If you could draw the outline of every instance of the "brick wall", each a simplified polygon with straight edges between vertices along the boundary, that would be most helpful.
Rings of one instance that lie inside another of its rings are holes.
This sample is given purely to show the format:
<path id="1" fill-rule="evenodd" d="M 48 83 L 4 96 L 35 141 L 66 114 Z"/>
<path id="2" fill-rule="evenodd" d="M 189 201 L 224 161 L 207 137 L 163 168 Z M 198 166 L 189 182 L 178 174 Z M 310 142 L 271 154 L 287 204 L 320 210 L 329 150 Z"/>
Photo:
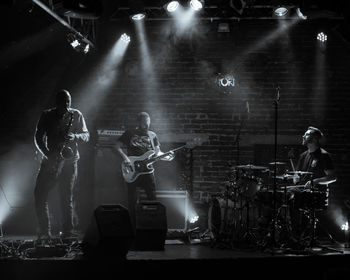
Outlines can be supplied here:
<path id="1" fill-rule="evenodd" d="M 169 133 L 186 134 L 197 133 L 209 136 L 209 140 L 194 150 L 194 190 L 209 191 L 218 191 L 224 187 L 224 183 L 230 171 L 230 164 L 260 163 L 254 161 L 254 144 L 274 144 L 274 127 L 276 88 L 280 86 L 280 99 L 278 109 L 278 145 L 300 145 L 300 137 L 310 124 L 322 129 L 327 137 L 325 148 L 334 155 L 339 177 L 339 187 L 345 188 L 349 177 L 347 173 L 349 144 L 344 137 L 349 130 L 349 114 L 347 109 L 349 84 L 348 79 L 349 49 L 336 30 L 338 22 L 328 22 L 324 20 L 299 22 L 284 22 L 262 20 L 231 22 L 231 32 L 227 34 L 217 33 L 217 22 L 200 22 L 197 30 L 192 30 L 183 38 L 169 32 L 170 24 L 166 22 L 147 22 L 146 29 L 152 68 L 149 72 L 144 71 L 138 43 L 135 37 L 126 54 L 124 62 L 120 67 L 120 78 L 107 92 L 101 113 L 97 113 L 96 126 L 105 128 L 116 129 L 133 125 L 134 114 L 141 110 L 149 111 L 152 118 L 152 127 L 164 140 Z M 230 91 L 217 86 L 216 76 L 220 73 L 232 73 L 235 78 L 235 85 Z M 324 31 L 328 36 L 328 42 L 322 46 L 316 39 L 317 32 Z M 240 157 L 238 161 L 235 140 L 240 127 Z M 287 157 L 279 160 L 288 161 Z M 249 114 L 247 108 L 247 101 L 249 105 Z"/>

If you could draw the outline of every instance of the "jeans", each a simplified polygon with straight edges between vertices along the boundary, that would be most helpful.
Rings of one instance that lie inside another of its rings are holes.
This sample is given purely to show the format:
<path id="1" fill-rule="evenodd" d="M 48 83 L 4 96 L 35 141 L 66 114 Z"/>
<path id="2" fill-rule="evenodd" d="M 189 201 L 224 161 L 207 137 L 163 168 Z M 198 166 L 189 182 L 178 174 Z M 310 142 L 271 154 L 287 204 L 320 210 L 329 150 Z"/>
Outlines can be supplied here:
<path id="1" fill-rule="evenodd" d="M 137 192 L 137 188 L 141 188 L 144 189 L 147 199 L 148 200 L 156 200 L 155 184 L 155 180 L 153 172 L 152 174 L 144 174 L 139 176 L 134 182 L 126 184 L 128 189 L 128 207 L 132 224 L 135 229 L 136 223 L 136 205 L 138 201 Z"/>
<path id="2" fill-rule="evenodd" d="M 74 207 L 74 190 L 78 171 L 77 170 L 77 161 L 66 161 L 62 160 L 54 163 L 50 160 L 44 159 L 41 164 L 41 166 L 36 180 L 36 184 L 34 192 L 35 204 L 35 209 L 38 221 L 39 230 L 39 234 L 50 234 L 51 229 L 50 224 L 48 198 L 49 193 L 57 184 L 59 188 L 59 197 L 63 220 L 62 229 L 63 233 L 68 233 L 72 231 L 74 224 L 73 219 L 75 218 Z"/>

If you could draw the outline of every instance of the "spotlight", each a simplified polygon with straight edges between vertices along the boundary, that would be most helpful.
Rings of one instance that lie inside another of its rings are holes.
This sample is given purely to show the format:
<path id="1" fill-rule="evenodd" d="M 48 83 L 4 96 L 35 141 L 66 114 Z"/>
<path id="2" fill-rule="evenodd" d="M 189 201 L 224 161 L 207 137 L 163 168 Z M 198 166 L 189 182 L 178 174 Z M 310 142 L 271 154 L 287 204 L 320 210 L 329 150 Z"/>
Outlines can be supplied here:
<path id="1" fill-rule="evenodd" d="M 125 33 L 121 35 L 121 40 L 126 43 L 129 43 L 130 41 L 130 36 L 129 36 Z"/>
<path id="2" fill-rule="evenodd" d="M 322 42 L 328 41 L 327 40 L 327 35 L 326 35 L 322 32 L 317 35 L 317 40 L 318 40 Z"/>
<path id="3" fill-rule="evenodd" d="M 88 53 L 90 48 L 90 46 L 91 45 L 87 44 L 84 49 L 83 51 L 84 53 Z"/>
<path id="4" fill-rule="evenodd" d="M 131 18 L 131 19 L 136 21 L 141 20 L 145 18 L 145 10 L 144 1 L 140 0 L 130 0 Z"/>
<path id="5" fill-rule="evenodd" d="M 202 9 L 203 8 L 203 4 L 202 1 L 196 0 L 191 0 L 190 2 L 190 6 L 194 11 L 198 11 Z"/>
<path id="6" fill-rule="evenodd" d="M 131 16 L 132 19 L 136 21 L 143 20 L 141 19 L 145 18 L 145 14 L 143 13 L 137 13 L 139 14 L 135 14 Z"/>
<path id="7" fill-rule="evenodd" d="M 283 17 L 283 16 L 287 15 L 288 11 L 289 11 L 287 7 L 283 6 L 279 6 L 275 8 L 274 9 L 273 11 L 274 15 L 275 15 L 279 17 Z"/>
<path id="8" fill-rule="evenodd" d="M 75 51 L 79 52 L 88 53 L 90 49 L 90 45 L 82 40 L 79 36 L 73 33 L 68 33 L 67 36 L 67 40 L 68 42 L 72 47 Z"/>
<path id="9" fill-rule="evenodd" d="M 199 216 L 197 215 L 195 215 L 190 218 L 190 223 L 192 224 L 197 222 L 199 218 Z"/>
<path id="10" fill-rule="evenodd" d="M 178 9 L 179 5 L 179 2 L 177 1 L 172 1 L 167 4 L 166 5 L 166 10 L 170 13 L 174 12 Z"/>
<path id="11" fill-rule="evenodd" d="M 344 246 L 345 248 L 349 248 L 350 247 L 349 244 L 349 226 L 348 222 L 345 222 L 345 223 L 341 225 L 341 230 L 344 231 L 345 238 L 344 241 Z"/>
<path id="12" fill-rule="evenodd" d="M 308 17 L 304 15 L 300 10 L 300 8 L 296 8 L 296 13 L 298 16 L 300 18 L 304 20 L 308 19 L 306 18 Z"/>

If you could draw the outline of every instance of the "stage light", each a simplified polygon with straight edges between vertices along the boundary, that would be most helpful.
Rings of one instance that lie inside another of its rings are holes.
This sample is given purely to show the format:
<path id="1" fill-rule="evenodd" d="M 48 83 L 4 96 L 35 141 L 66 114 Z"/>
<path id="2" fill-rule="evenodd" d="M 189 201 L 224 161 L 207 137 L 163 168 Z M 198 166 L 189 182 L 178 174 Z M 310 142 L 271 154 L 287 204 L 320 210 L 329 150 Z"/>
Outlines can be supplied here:
<path id="1" fill-rule="evenodd" d="M 230 7 L 234 9 L 238 14 L 242 15 L 245 7 L 246 7 L 246 1 L 242 0 L 230 0 Z"/>
<path id="2" fill-rule="evenodd" d="M 308 17 L 304 15 L 300 10 L 300 8 L 296 8 L 296 13 L 300 19 L 306 20 L 307 18 Z"/>
<path id="3" fill-rule="evenodd" d="M 341 225 L 341 230 L 346 231 L 350 230 L 349 229 L 349 225 L 348 222 L 345 223 Z"/>
<path id="4" fill-rule="evenodd" d="M 275 15 L 279 17 L 283 17 L 283 16 L 287 15 L 288 11 L 289 11 L 287 7 L 283 6 L 279 6 L 275 8 L 274 9 L 273 11 L 274 15 Z"/>
<path id="5" fill-rule="evenodd" d="M 194 11 L 198 11 L 202 9 L 203 8 L 203 4 L 202 1 L 196 0 L 191 0 L 190 2 L 190 6 Z"/>
<path id="6" fill-rule="evenodd" d="M 140 0 L 133 0 L 131 1 L 130 1 L 131 19 L 135 21 L 138 21 L 144 19 L 146 15 L 145 12 L 145 10 L 144 1 Z"/>
<path id="7" fill-rule="evenodd" d="M 145 14 L 143 13 L 140 13 L 132 15 L 132 17 L 131 18 L 136 21 L 137 21 L 141 20 L 145 18 Z"/>
<path id="8" fill-rule="evenodd" d="M 88 53 L 90 49 L 90 45 L 88 43 L 84 42 L 82 38 L 73 33 L 68 33 L 67 36 L 67 40 L 68 42 L 72 47 L 75 51 L 79 52 Z"/>
<path id="9" fill-rule="evenodd" d="M 349 226 L 348 222 L 345 222 L 345 223 L 341 225 L 341 230 L 344 231 L 344 246 L 345 248 L 349 248 L 350 247 L 349 244 Z"/>
<path id="10" fill-rule="evenodd" d="M 121 40 L 126 43 L 129 43 L 130 41 L 130 36 L 129 36 L 125 33 L 121 35 Z"/>
<path id="11" fill-rule="evenodd" d="M 199 217 L 198 215 L 193 215 L 195 216 L 190 217 L 190 223 L 192 224 L 198 221 Z"/>
<path id="12" fill-rule="evenodd" d="M 167 4 L 166 5 L 166 10 L 171 13 L 176 11 L 177 10 L 179 6 L 179 2 L 177 1 L 172 1 Z"/>
<path id="13" fill-rule="evenodd" d="M 70 43 L 73 48 L 77 48 L 80 44 L 78 40 L 76 39 L 75 39 Z"/>
<path id="14" fill-rule="evenodd" d="M 89 49 L 90 49 L 90 45 L 88 44 L 87 44 L 84 49 L 83 51 L 84 53 L 88 53 Z"/>
<path id="15" fill-rule="evenodd" d="M 328 41 L 327 40 L 327 35 L 322 32 L 317 35 L 317 40 L 321 41 L 322 42 Z"/>

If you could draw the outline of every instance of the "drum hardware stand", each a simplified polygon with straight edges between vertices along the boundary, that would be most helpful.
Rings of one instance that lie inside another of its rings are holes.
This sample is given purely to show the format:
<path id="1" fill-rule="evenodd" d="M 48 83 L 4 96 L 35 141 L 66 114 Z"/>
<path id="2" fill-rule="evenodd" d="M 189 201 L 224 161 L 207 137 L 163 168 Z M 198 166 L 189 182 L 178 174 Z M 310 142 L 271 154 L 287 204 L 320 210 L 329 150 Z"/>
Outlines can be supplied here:
<path id="1" fill-rule="evenodd" d="M 229 235 L 231 239 L 231 246 L 234 247 L 234 243 L 238 238 L 239 240 L 238 232 L 237 221 L 236 216 L 237 218 L 237 198 L 238 192 L 237 187 L 238 186 L 234 185 L 233 190 L 233 211 L 232 216 L 231 227 L 229 233 Z M 241 210 L 242 208 L 239 209 L 239 213 L 241 216 Z"/>
<path id="2" fill-rule="evenodd" d="M 312 204 L 311 211 L 304 211 L 304 215 L 309 219 L 309 223 L 311 226 L 311 233 L 310 240 L 306 246 L 304 251 L 312 251 L 313 248 L 319 248 L 323 250 L 327 250 L 336 252 L 341 253 L 345 253 L 341 250 L 338 250 L 330 247 L 319 244 L 317 240 L 316 231 L 318 220 L 316 216 L 316 208 L 315 203 L 312 199 Z M 311 193 L 314 193 L 314 183 L 312 177 L 311 178 L 311 188 L 310 186 Z M 331 241 L 335 241 L 334 240 L 327 232 L 328 236 L 331 237 Z"/>
<path id="3" fill-rule="evenodd" d="M 256 236 L 251 232 L 250 227 L 250 222 L 249 224 L 250 217 L 249 213 L 250 207 L 250 203 L 249 199 L 246 199 L 245 207 L 247 212 L 246 215 L 246 228 L 245 232 L 242 237 L 242 238 L 246 243 L 251 244 L 256 244 Z"/>
<path id="4" fill-rule="evenodd" d="M 271 240 L 270 244 L 271 248 L 271 254 L 274 254 L 276 249 L 280 250 L 280 248 L 276 248 L 276 239 L 275 235 L 276 231 L 277 218 L 276 211 L 277 213 L 276 204 L 276 195 L 277 183 L 276 179 L 277 173 L 277 135 L 278 111 L 278 107 L 280 99 L 280 89 L 278 85 L 277 87 L 276 98 L 274 101 L 274 110 L 275 114 L 274 125 L 274 171 L 273 192 L 273 208 L 271 226 Z"/>

